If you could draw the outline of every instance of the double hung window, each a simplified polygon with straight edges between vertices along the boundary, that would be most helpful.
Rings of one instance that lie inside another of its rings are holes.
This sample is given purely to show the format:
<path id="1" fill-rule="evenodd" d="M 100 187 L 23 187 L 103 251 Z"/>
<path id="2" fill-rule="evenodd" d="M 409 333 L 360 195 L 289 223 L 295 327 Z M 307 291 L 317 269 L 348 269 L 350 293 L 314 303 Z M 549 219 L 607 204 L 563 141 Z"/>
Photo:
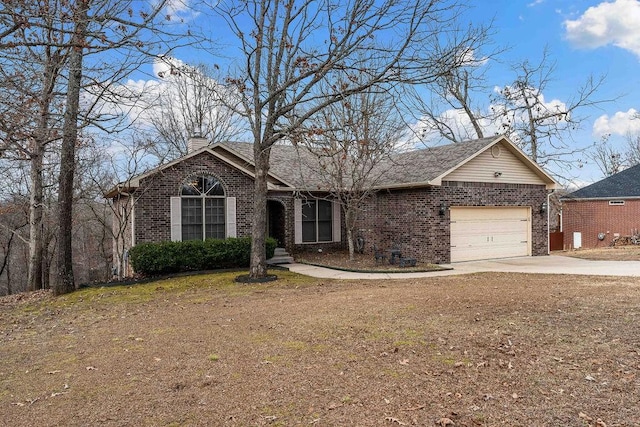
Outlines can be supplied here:
<path id="1" fill-rule="evenodd" d="M 333 210 L 331 201 L 317 199 L 319 200 L 308 200 L 302 203 L 302 242 L 329 242 L 333 240 L 332 225 L 332 212 Z"/>
<path id="2" fill-rule="evenodd" d="M 183 184 L 181 191 L 181 216 L 182 240 L 202 240 L 210 238 L 225 238 L 225 197 L 224 190 L 221 184 L 215 177 L 207 175 L 200 175 L 191 178 Z"/>

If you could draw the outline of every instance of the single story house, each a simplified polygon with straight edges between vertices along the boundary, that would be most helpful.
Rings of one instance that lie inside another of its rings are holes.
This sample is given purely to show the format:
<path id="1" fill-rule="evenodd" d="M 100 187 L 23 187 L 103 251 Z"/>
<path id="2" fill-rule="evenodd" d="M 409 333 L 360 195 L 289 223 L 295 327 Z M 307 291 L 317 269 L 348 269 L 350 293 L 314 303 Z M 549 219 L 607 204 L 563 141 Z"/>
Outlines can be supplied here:
<path id="1" fill-rule="evenodd" d="M 384 171 L 373 186 L 375 191 L 365 202 L 359 215 L 357 234 L 364 238 L 366 251 L 372 253 L 373 244 L 382 249 L 399 248 L 403 254 L 425 262 L 440 263 L 520 256 L 548 255 L 548 195 L 556 186 L 555 180 L 503 135 L 465 142 L 399 153 L 377 167 Z M 186 155 L 118 185 L 104 195 L 112 200 L 120 217 L 113 223 L 126 228 L 119 244 L 127 248 L 142 242 L 250 236 L 253 212 L 253 145 L 245 143 L 220 143 L 208 146 L 204 139 L 192 139 L 190 152 Z M 308 165 L 316 159 L 303 149 L 288 145 L 272 146 L 268 189 L 268 233 L 292 254 L 309 249 L 346 247 L 344 219 L 340 204 L 331 198 L 330 190 Z"/>
<path id="2" fill-rule="evenodd" d="M 593 248 L 601 247 L 610 245 L 613 239 L 617 237 L 637 235 L 640 229 L 640 165 L 636 165 L 562 197 L 562 230 L 564 234 L 564 249 Z"/>

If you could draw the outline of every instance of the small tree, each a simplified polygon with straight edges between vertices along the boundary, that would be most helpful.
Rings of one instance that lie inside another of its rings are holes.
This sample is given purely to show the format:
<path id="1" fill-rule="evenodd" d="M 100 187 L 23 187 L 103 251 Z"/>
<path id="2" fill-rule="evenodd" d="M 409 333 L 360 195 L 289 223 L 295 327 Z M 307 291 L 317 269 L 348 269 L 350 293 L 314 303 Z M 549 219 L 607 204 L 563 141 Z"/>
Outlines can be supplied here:
<path id="1" fill-rule="evenodd" d="M 354 260 L 356 227 L 363 202 L 375 192 L 374 188 L 387 171 L 382 165 L 390 162 L 390 155 L 397 149 L 406 125 L 397 112 L 393 97 L 386 90 L 372 90 L 353 95 L 322 110 L 310 120 L 311 125 L 294 140 L 300 150 L 309 151 L 313 156 L 301 155 L 301 167 L 312 170 L 323 182 L 334 198 L 340 202 L 345 219 L 345 225 L 350 259 Z M 333 84 L 341 85 L 339 80 Z"/>

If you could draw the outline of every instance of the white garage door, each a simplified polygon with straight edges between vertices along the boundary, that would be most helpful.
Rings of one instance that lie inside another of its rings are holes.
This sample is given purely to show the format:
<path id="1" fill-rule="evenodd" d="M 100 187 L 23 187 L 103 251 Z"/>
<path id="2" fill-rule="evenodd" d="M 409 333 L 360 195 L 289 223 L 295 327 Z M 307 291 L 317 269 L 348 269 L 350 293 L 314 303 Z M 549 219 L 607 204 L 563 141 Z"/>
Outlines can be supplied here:
<path id="1" fill-rule="evenodd" d="M 451 219 L 451 262 L 524 256 L 531 255 L 531 225 L 530 207 L 493 207 L 489 208 L 477 207 L 451 207 L 450 211 Z"/>

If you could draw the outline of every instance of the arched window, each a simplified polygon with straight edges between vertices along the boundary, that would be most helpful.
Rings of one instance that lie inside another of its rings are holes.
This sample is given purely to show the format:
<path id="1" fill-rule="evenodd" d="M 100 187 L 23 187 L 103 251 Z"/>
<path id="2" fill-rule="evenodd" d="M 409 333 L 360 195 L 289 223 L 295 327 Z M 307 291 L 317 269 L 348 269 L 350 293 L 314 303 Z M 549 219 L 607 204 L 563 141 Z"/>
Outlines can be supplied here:
<path id="1" fill-rule="evenodd" d="M 209 238 L 225 238 L 225 195 L 223 187 L 218 179 L 209 175 L 192 176 L 182 185 L 181 194 L 181 216 L 182 240 L 203 240 Z"/>

